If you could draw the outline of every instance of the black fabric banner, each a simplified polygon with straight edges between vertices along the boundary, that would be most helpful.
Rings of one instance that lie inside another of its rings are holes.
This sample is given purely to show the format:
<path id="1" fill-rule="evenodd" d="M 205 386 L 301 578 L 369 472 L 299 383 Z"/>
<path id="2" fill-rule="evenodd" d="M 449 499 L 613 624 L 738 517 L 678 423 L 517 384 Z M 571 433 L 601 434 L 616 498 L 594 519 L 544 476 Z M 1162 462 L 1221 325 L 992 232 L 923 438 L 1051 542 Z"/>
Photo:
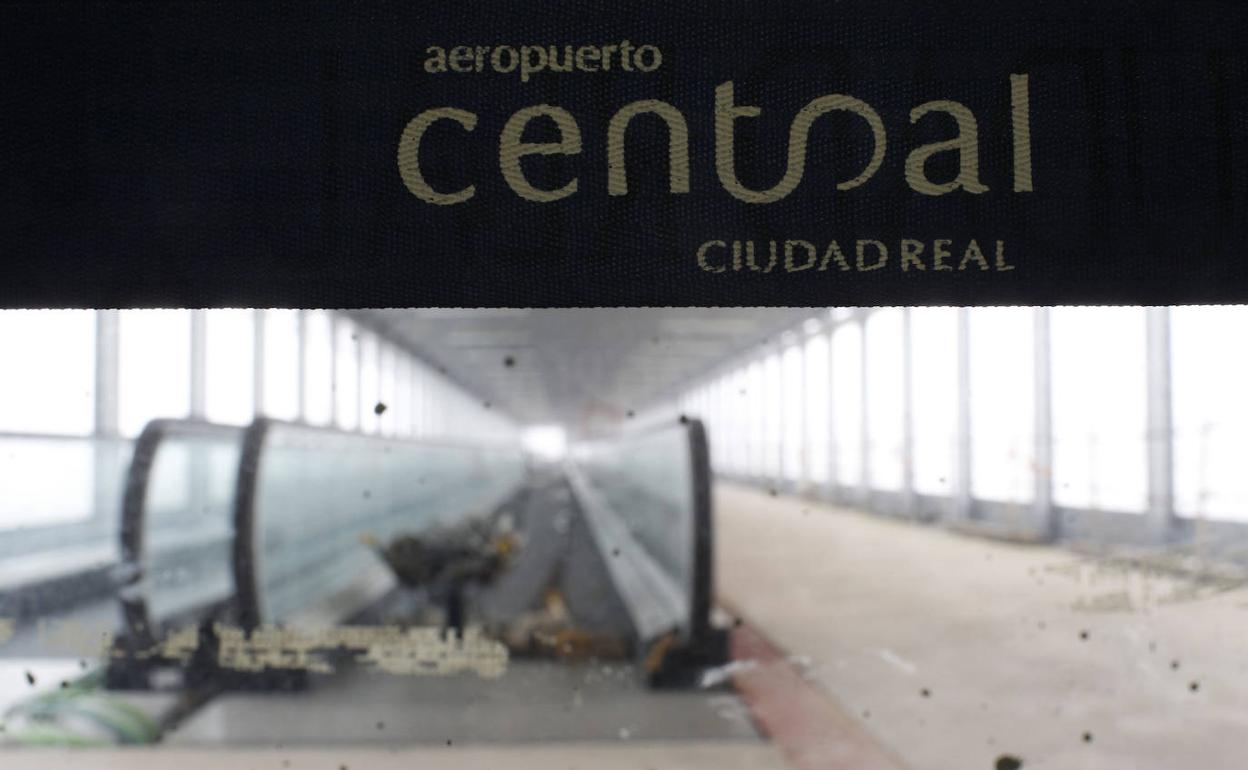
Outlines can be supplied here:
<path id="1" fill-rule="evenodd" d="M 1248 262 L 1245 258 L 1248 138 L 1248 12 L 1242 4 L 964 3 L 952 6 L 844 2 L 805 7 L 699 1 L 612 5 L 606 10 L 556 3 L 230 4 L 43 3 L 0 7 L 0 251 L 0 306 L 538 306 L 1174 303 L 1248 301 Z"/>

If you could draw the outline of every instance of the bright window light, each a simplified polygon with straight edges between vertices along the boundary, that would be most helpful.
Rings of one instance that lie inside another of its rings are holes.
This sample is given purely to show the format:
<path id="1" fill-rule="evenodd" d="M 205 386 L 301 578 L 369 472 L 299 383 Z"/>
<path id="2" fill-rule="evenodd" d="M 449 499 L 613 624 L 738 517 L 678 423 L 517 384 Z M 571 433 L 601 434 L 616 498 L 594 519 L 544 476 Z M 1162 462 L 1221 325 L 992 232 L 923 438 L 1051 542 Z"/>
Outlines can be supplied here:
<path id="1" fill-rule="evenodd" d="M 1018 503 L 1031 501 L 1034 490 L 1034 309 L 1024 307 L 988 307 L 971 309 L 969 318 L 970 328 L 971 469 L 972 494 L 980 499 Z"/>
<path id="2" fill-rule="evenodd" d="M 1050 311 L 1052 379 L 1053 459 L 1053 491 L 1055 503 L 1062 506 L 1142 513 L 1147 503 L 1146 395 L 1147 389 L 1144 309 L 1123 307 L 1060 307 Z"/>
<path id="3" fill-rule="evenodd" d="M 1174 438 L 1174 477 L 1176 510 L 1184 517 L 1248 521 L 1248 475 L 1244 471 L 1243 440 L 1248 431 L 1248 359 L 1235 347 L 1248 331 L 1248 306 L 1194 306 L 1173 308 L 1170 312 Z"/>
<path id="4" fill-rule="evenodd" d="M 903 419 L 904 381 L 903 312 L 898 308 L 884 308 L 872 313 L 865 322 L 867 378 L 868 476 L 872 487 L 885 490 L 900 490 L 904 482 L 904 423 Z"/>
<path id="5" fill-rule="evenodd" d="M 299 318 L 299 311 L 286 309 L 264 310 L 264 385 L 263 410 L 266 415 L 285 420 L 294 420 L 299 418 Z"/>
<path id="6" fill-rule="evenodd" d="M 135 437 L 152 418 L 185 418 L 190 412 L 190 354 L 191 316 L 188 310 L 127 310 L 120 313 L 119 346 L 119 376 L 120 382 L 119 421 L 122 434 Z"/>
<path id="7" fill-rule="evenodd" d="M 914 457 L 914 485 L 917 492 L 929 495 L 947 496 L 953 492 L 957 446 L 958 384 L 958 310 L 946 307 L 912 308 L 911 316 L 913 449 Z"/>
<path id="8" fill-rule="evenodd" d="M 335 363 L 336 371 L 335 386 L 336 412 L 337 426 L 345 430 L 355 430 L 358 426 L 360 411 L 360 404 L 358 392 L 358 336 L 354 326 L 347 319 L 339 319 L 336 326 Z"/>
<path id="9" fill-rule="evenodd" d="M 863 466 L 862 439 L 863 394 L 862 387 L 862 332 L 859 324 L 849 324 L 838 327 L 832 336 L 831 351 L 831 398 L 834 456 L 837 484 L 844 486 L 856 486 L 861 483 Z"/>
<path id="10" fill-rule="evenodd" d="M 805 351 L 805 374 L 806 378 L 805 395 L 805 439 L 808 451 L 808 471 L 810 481 L 820 484 L 827 483 L 829 474 L 828 435 L 829 421 L 829 394 L 828 339 L 823 333 L 808 338 Z"/>
<path id="11" fill-rule="evenodd" d="M 360 430 L 367 433 L 378 433 L 380 422 L 375 409 L 380 400 L 379 356 L 380 350 L 378 339 L 373 335 L 360 332 L 359 362 L 360 370 L 359 376 L 360 390 L 359 397 L 360 419 Z"/>
<path id="12" fill-rule="evenodd" d="M 254 383 L 254 313 L 250 310 L 231 309 L 227 310 L 217 309 L 206 311 L 206 416 L 209 421 L 227 424 L 242 425 L 251 421 L 254 411 L 253 397 Z"/>
<path id="13" fill-rule="evenodd" d="M 63 310 L 0 310 L 0 361 L 5 373 L 0 378 L 0 431 L 33 433 L 88 434 L 92 431 L 94 418 L 95 311 Z"/>
<path id="14" fill-rule="evenodd" d="M 566 435 L 564 429 L 557 425 L 542 425 L 527 428 L 523 433 L 522 442 L 527 451 L 542 459 L 549 461 L 557 461 L 562 459 L 566 452 Z"/>
<path id="15" fill-rule="evenodd" d="M 796 342 L 784 351 L 781 361 L 781 409 L 783 422 L 782 443 L 783 477 L 790 480 L 800 480 L 802 473 L 804 428 L 803 393 L 804 380 L 803 369 L 803 349 L 800 342 Z"/>
<path id="16" fill-rule="evenodd" d="M 332 340 L 333 330 L 332 317 L 327 311 L 310 311 L 305 317 L 305 378 L 304 382 L 305 398 L 305 419 L 312 424 L 321 425 L 329 424 L 333 412 L 332 369 L 334 365 Z"/>

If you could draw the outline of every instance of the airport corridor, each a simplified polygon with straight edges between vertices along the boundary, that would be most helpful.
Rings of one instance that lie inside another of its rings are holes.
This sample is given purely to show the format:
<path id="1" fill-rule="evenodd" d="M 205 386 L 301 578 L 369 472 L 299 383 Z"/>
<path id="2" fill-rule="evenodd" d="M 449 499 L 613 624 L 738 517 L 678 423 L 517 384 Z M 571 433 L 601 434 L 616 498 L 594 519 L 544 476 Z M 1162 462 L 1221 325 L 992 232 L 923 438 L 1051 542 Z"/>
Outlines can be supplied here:
<path id="1" fill-rule="evenodd" d="M 0 764 L 7 768 L 350 768 L 447 767 L 858 770 L 1097 770 L 1238 769 L 1248 717 L 1248 490 L 1242 468 L 1248 365 L 1207 342 L 1248 330 L 1248 307 L 1164 308 L 838 308 L 326 311 L 258 310 L 0 311 L 0 356 L 21 375 L 0 380 Z"/>

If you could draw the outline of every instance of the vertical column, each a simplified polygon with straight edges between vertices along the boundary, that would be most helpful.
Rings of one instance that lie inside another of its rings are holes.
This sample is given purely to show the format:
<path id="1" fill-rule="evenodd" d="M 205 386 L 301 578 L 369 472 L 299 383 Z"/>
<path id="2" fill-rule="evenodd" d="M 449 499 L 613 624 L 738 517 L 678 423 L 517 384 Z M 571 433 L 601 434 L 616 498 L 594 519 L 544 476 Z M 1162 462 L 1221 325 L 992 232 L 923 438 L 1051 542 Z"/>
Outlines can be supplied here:
<path id="1" fill-rule="evenodd" d="M 957 364 L 958 370 L 956 464 L 956 481 L 954 491 L 954 517 L 961 519 L 971 518 L 971 424 L 970 337 L 969 310 L 964 307 L 957 310 Z"/>
<path id="2" fill-rule="evenodd" d="M 114 516 L 117 503 L 121 498 L 122 466 L 120 446 L 119 407 L 119 327 L 120 315 L 118 310 L 96 310 L 94 392 L 94 435 L 103 440 L 94 442 L 93 457 L 93 485 L 94 505 L 92 522 L 103 531 L 112 531 L 116 523 Z"/>
<path id="3" fill-rule="evenodd" d="M 412 422 L 412 435 L 417 438 L 422 437 L 426 429 L 427 422 L 424 403 L 426 384 L 426 377 L 423 363 L 420 358 L 414 356 L 412 363 L 412 374 L 411 378 L 412 398 L 411 416 Z"/>
<path id="4" fill-rule="evenodd" d="M 202 420 L 207 419 L 207 328 L 208 318 L 206 310 L 192 310 L 190 322 L 190 418 Z M 192 446 L 189 461 L 189 482 L 190 499 L 196 501 L 208 499 L 208 467 L 203 446 L 197 443 Z"/>
<path id="5" fill-rule="evenodd" d="M 766 481 L 767 475 L 767 465 L 769 432 L 767 411 L 768 391 L 766 379 L 766 348 L 762 347 L 758 351 L 756 361 L 758 375 L 757 380 L 758 389 L 755 395 L 754 412 L 753 418 L 755 422 L 754 430 L 757 441 L 754 464 L 756 481 L 761 483 Z"/>
<path id="6" fill-rule="evenodd" d="M 868 389 L 868 369 L 869 361 L 866 318 L 869 311 L 860 310 L 855 314 L 853 322 L 858 324 L 860 336 L 860 419 L 861 430 L 859 451 L 861 458 L 861 472 L 859 496 L 862 505 L 871 507 L 871 440 L 868 404 L 869 400 Z"/>
<path id="7" fill-rule="evenodd" d="M 203 310 L 193 310 L 191 314 L 190 367 L 190 416 L 195 419 L 206 419 L 207 374 L 206 369 L 207 349 L 207 312 Z"/>
<path id="8" fill-rule="evenodd" d="M 297 419 L 302 422 L 307 422 L 307 395 L 306 391 L 307 377 L 307 310 L 298 310 L 297 316 Z"/>
<path id="9" fill-rule="evenodd" d="M 838 473 L 838 446 L 836 440 L 836 423 L 834 413 L 835 402 L 837 397 L 834 385 L 834 373 L 837 363 L 834 358 L 833 336 L 838 325 L 834 322 L 829 322 L 826 335 L 827 353 L 827 386 L 828 402 L 826 406 L 826 424 L 828 491 L 831 501 L 839 501 L 841 495 L 840 480 Z"/>
<path id="10" fill-rule="evenodd" d="M 116 310 L 105 309 L 96 311 L 95 351 L 94 432 L 96 436 L 115 437 L 119 435 L 119 339 L 120 313 Z"/>
<path id="11" fill-rule="evenodd" d="M 267 313 L 262 309 L 254 309 L 253 314 L 253 415 L 257 417 L 266 414 L 265 395 L 265 382 L 266 372 L 265 368 L 266 352 L 266 323 Z"/>
<path id="12" fill-rule="evenodd" d="M 777 339 L 771 346 L 776 364 L 774 379 L 769 383 L 776 391 L 769 393 L 769 403 L 773 408 L 770 413 L 776 424 L 775 435 L 776 444 L 773 449 L 776 461 L 776 471 L 771 480 L 772 487 L 778 490 L 785 489 L 785 455 L 787 426 L 784 393 L 784 348 L 782 340 Z"/>
<path id="13" fill-rule="evenodd" d="M 1170 338 L 1170 310 L 1165 307 L 1146 308 L 1147 379 L 1147 421 L 1148 513 L 1150 529 L 1157 540 L 1164 541 L 1173 537 L 1175 524 L 1173 470 L 1173 421 Z"/>
<path id="14" fill-rule="evenodd" d="M 364 433 L 364 405 L 366 401 L 366 396 L 364 392 L 364 355 L 365 349 L 363 343 L 363 331 L 357 331 L 354 340 L 356 368 L 355 375 L 356 379 L 355 388 L 356 397 L 355 402 L 356 417 L 355 424 L 360 431 Z"/>
<path id="15" fill-rule="evenodd" d="M 799 380 L 797 390 L 797 407 L 799 412 L 797 440 L 799 441 L 798 454 L 797 485 L 800 494 L 808 494 L 810 490 L 810 475 L 809 458 L 810 452 L 809 419 L 807 384 L 807 369 L 808 365 L 806 353 L 807 338 L 806 329 L 799 329 L 796 345 L 798 356 L 797 376 Z"/>
<path id="16" fill-rule="evenodd" d="M 1057 519 L 1053 505 L 1053 484 L 1052 396 L 1050 310 L 1044 307 L 1038 307 L 1033 311 L 1034 377 L 1034 449 L 1034 492 L 1033 515 L 1037 528 L 1055 538 L 1059 533 L 1060 523 Z"/>
<path id="17" fill-rule="evenodd" d="M 331 425 L 335 427 L 341 427 L 339 409 L 339 384 L 338 379 L 339 363 L 339 328 L 345 321 L 337 311 L 333 311 L 331 316 L 330 331 L 330 415 L 329 420 Z"/>
<path id="18" fill-rule="evenodd" d="M 913 378 L 912 332 L 910 308 L 902 308 L 902 426 L 903 514 L 908 517 L 915 517 L 917 513 L 914 478 Z"/>

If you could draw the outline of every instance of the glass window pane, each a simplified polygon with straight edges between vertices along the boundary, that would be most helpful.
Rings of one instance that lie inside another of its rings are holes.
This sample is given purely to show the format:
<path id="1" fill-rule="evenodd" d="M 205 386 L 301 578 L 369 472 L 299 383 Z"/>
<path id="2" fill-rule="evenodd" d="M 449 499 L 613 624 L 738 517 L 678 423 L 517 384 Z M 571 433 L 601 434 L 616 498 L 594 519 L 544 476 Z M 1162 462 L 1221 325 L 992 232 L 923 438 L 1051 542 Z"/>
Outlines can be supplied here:
<path id="1" fill-rule="evenodd" d="M 1033 312 L 1032 308 L 1001 307 L 997 308 L 974 308 L 969 311 L 969 334 L 971 425 L 971 493 L 979 499 L 1012 502 L 1031 501 L 1034 490 L 1034 387 Z"/>
<path id="2" fill-rule="evenodd" d="M 834 455 L 837 485 L 854 486 L 861 484 L 863 467 L 862 448 L 862 335 L 860 325 L 855 322 L 839 326 L 833 333 L 831 358 L 832 384 L 831 402 Z"/>
<path id="3" fill-rule="evenodd" d="M 763 378 L 762 401 L 764 435 L 762 472 L 767 478 L 774 479 L 780 475 L 780 446 L 782 431 L 780 402 L 782 398 L 781 387 L 781 368 L 779 353 L 772 353 L 767 356 L 763 363 Z"/>
<path id="4" fill-rule="evenodd" d="M 828 429 L 829 395 L 828 340 L 824 334 L 815 334 L 807 340 L 805 350 L 805 432 L 808 455 L 808 468 L 809 478 L 813 483 L 824 484 L 829 480 Z"/>
<path id="5" fill-rule="evenodd" d="M 153 418 L 185 418 L 190 412 L 190 342 L 191 314 L 185 310 L 127 310 L 120 313 L 119 328 L 119 427 L 124 436 L 135 436 Z"/>
<path id="6" fill-rule="evenodd" d="M 1136 512 L 1143 511 L 1147 502 L 1147 452 L 1145 443 L 1147 382 L 1144 309 L 1119 307 L 1063 307 L 1050 310 L 1053 441 L 1053 501 L 1062 506 Z"/>
<path id="7" fill-rule="evenodd" d="M 912 373 L 912 402 L 914 473 L 914 489 L 921 494 L 947 496 L 952 494 L 956 459 L 958 396 L 957 310 L 953 308 L 934 307 L 911 309 Z"/>
<path id="8" fill-rule="evenodd" d="M 380 350 L 379 372 L 380 376 L 379 387 L 379 403 L 385 407 L 378 420 L 380 431 L 386 435 L 394 435 L 397 366 L 396 361 L 397 352 L 392 345 L 386 344 Z"/>
<path id="9" fill-rule="evenodd" d="M 338 318 L 336 325 L 336 338 L 335 357 L 336 377 L 335 381 L 336 417 L 338 426 L 346 430 L 353 430 L 358 426 L 360 410 L 360 401 L 358 393 L 358 335 L 353 324 L 345 318 Z"/>
<path id="10" fill-rule="evenodd" d="M 413 359 L 411 370 L 411 412 L 412 436 L 417 437 L 427 436 L 427 424 L 425 394 L 428 378 L 427 371 L 421 362 Z"/>
<path id="11" fill-rule="evenodd" d="M 205 335 L 206 417 L 211 422 L 241 425 L 249 423 L 253 417 L 254 367 L 254 315 L 252 310 L 207 310 Z"/>
<path id="12" fill-rule="evenodd" d="M 729 398 L 733 434 L 734 462 L 736 472 L 743 475 L 750 474 L 750 444 L 752 435 L 750 418 L 748 389 L 748 368 L 742 367 L 734 372 Z"/>
<path id="13" fill-rule="evenodd" d="M 299 418 L 299 352 L 298 311 L 283 309 L 264 310 L 264 386 L 263 413 L 276 419 L 295 420 Z"/>
<path id="14" fill-rule="evenodd" d="M 802 475 L 802 460 L 805 450 L 803 443 L 805 435 L 803 386 L 804 388 L 803 357 L 804 348 L 801 343 L 794 343 L 785 349 L 783 354 L 781 378 L 782 387 L 781 402 L 784 423 L 783 436 L 783 476 L 790 480 L 799 480 Z"/>
<path id="15" fill-rule="evenodd" d="M 333 327 L 330 313 L 323 311 L 309 311 L 305 320 L 305 419 L 310 423 L 318 425 L 328 425 L 332 417 L 332 370 L 334 365 L 332 343 Z"/>
<path id="16" fill-rule="evenodd" d="M 749 415 L 750 449 L 749 471 L 752 476 L 762 476 L 765 471 L 764 450 L 766 435 L 764 407 L 765 397 L 763 385 L 763 366 L 761 361 L 753 361 L 749 367 L 749 384 L 746 396 Z"/>
<path id="17" fill-rule="evenodd" d="M 0 531 L 89 520 L 93 512 L 97 459 L 101 452 L 117 451 L 115 446 L 93 446 L 92 439 L 43 438 L 26 436 L 0 436 Z M 5 582 L 0 568 L 0 585 Z"/>
<path id="18" fill-rule="evenodd" d="M 396 362 L 396 377 L 394 403 L 394 423 L 396 435 L 405 436 L 410 436 L 412 432 L 412 374 L 410 357 L 405 354 L 400 354 Z"/>
<path id="19" fill-rule="evenodd" d="M 31 433 L 69 434 L 89 434 L 93 431 L 94 418 L 95 312 L 82 310 L 0 310 L 0 361 L 6 373 L 0 377 L 0 431 Z"/>
<path id="20" fill-rule="evenodd" d="M 874 311 L 868 316 L 865 325 L 866 342 L 867 386 L 866 397 L 869 463 L 868 477 L 873 488 L 887 490 L 900 490 L 904 482 L 904 456 L 903 371 L 904 366 L 903 327 L 904 314 L 900 308 L 887 308 Z"/>
<path id="21" fill-rule="evenodd" d="M 1171 311 L 1172 335 L 1171 339 L 1174 440 L 1175 502 L 1179 515 L 1248 521 L 1248 477 L 1244 465 L 1243 441 L 1248 429 L 1248 356 L 1233 346 L 1248 336 L 1248 306 L 1175 307 Z"/>
<path id="22" fill-rule="evenodd" d="M 361 332 L 359 353 L 360 357 L 360 392 L 359 396 L 360 414 L 360 429 L 365 432 L 376 433 L 380 422 L 374 410 L 379 401 L 379 346 L 377 338 L 371 334 Z"/>

